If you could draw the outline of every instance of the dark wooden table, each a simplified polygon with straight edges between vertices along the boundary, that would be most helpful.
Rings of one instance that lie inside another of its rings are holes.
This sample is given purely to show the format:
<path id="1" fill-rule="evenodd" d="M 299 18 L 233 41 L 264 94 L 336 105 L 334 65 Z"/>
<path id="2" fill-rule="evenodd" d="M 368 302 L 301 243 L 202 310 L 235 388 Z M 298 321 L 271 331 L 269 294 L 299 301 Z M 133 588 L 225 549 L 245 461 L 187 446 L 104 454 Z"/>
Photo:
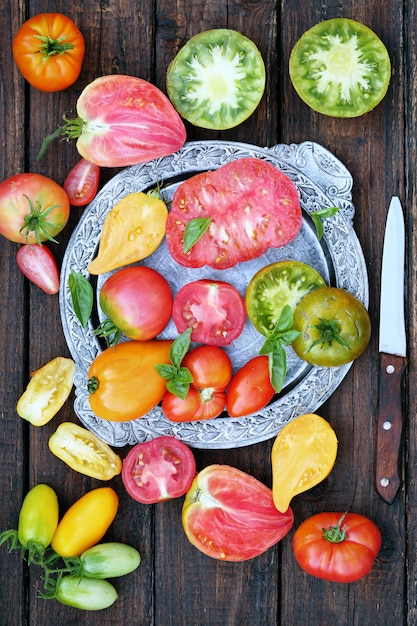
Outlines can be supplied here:
<path id="1" fill-rule="evenodd" d="M 373 571 L 360 582 L 346 585 L 325 582 L 306 575 L 299 569 L 292 552 L 292 532 L 279 544 L 254 560 L 235 564 L 209 559 L 189 544 L 181 527 L 181 499 L 154 506 L 138 505 L 126 495 L 119 476 L 111 482 L 120 497 L 120 511 L 106 537 L 138 546 L 143 559 L 138 571 L 115 582 L 120 596 L 112 608 L 96 613 L 83 612 L 38 598 L 39 569 L 25 567 L 17 553 L 9 554 L 4 546 L 0 550 L 0 623 L 9 626 L 104 625 L 260 625 L 307 626 L 416 624 L 417 456 L 415 365 L 415 317 L 416 283 L 412 260 L 415 252 L 416 186 L 416 63 L 417 11 L 414 2 L 354 0 L 282 0 L 219 0 L 85 1 L 21 0 L 7 3 L 0 16 L 2 39 L 0 50 L 0 99 L 1 179 L 22 171 L 40 172 L 62 184 L 67 172 L 79 160 L 74 144 L 56 143 L 41 163 L 35 160 L 43 137 L 61 123 L 62 113 L 72 108 L 81 89 L 95 77 L 113 72 L 144 77 L 164 90 L 166 68 L 178 49 L 193 35 L 210 28 L 229 27 L 240 31 L 255 41 L 261 51 L 267 68 L 267 88 L 260 106 L 248 121 L 228 132 L 210 132 L 187 126 L 188 139 L 238 140 L 263 146 L 312 140 L 328 148 L 349 168 L 354 179 L 355 228 L 364 252 L 369 275 L 370 311 L 374 330 L 368 350 L 356 361 L 342 384 L 318 412 L 334 426 L 340 443 L 335 468 L 322 486 L 294 499 L 295 528 L 308 516 L 324 510 L 353 511 L 369 516 L 380 527 L 384 541 Z M 62 420 L 76 421 L 71 398 L 50 424 L 36 429 L 17 417 L 15 406 L 33 371 L 57 355 L 69 355 L 60 321 L 58 296 L 48 296 L 25 280 L 15 264 L 16 244 L 0 238 L 1 305 L 0 309 L 1 363 L 0 373 L 1 529 L 16 527 L 19 508 L 27 489 L 42 481 L 56 489 L 63 510 L 89 489 L 104 484 L 71 471 L 48 451 L 47 440 Z M 391 506 L 381 501 L 373 487 L 373 465 L 377 378 L 380 269 L 384 222 L 391 195 L 402 198 L 406 216 L 408 263 L 408 325 L 409 359 L 403 456 L 403 486 Z M 291 48 L 305 30 L 321 20 L 345 16 L 369 25 L 386 44 L 392 61 L 392 80 L 384 101 L 368 115 L 352 120 L 333 119 L 312 112 L 298 97 L 289 82 L 288 61 Z M 10 55 L 12 35 L 26 18 L 40 12 L 56 12 L 73 17 L 86 38 L 86 54 L 82 72 L 76 84 L 61 93 L 46 94 L 27 86 Z M 232 450 L 195 450 L 198 470 L 212 463 L 229 463 L 271 485 L 270 441 Z M 73 208 L 69 224 L 53 249 L 59 264 L 82 209 Z M 117 171 L 104 171 L 102 184 Z"/>

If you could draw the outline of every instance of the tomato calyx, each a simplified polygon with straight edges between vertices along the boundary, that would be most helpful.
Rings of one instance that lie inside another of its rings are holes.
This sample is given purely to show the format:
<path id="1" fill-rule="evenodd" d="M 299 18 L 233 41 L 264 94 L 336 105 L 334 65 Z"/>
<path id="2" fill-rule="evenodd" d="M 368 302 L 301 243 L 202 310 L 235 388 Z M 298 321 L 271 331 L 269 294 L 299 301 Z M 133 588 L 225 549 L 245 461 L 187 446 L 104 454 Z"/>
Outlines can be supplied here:
<path id="1" fill-rule="evenodd" d="M 54 209 L 59 208 L 58 205 L 53 205 L 45 209 L 41 205 L 38 200 L 35 206 L 30 198 L 25 194 L 23 194 L 28 202 L 30 211 L 23 219 L 23 225 L 19 230 L 19 234 L 25 237 L 27 242 L 31 233 L 35 234 L 36 241 L 41 247 L 42 243 L 41 234 L 51 242 L 58 243 L 49 233 L 47 226 L 51 226 L 48 222 L 47 217 Z"/>
<path id="2" fill-rule="evenodd" d="M 121 340 L 122 332 L 120 328 L 110 319 L 106 319 L 101 322 L 93 332 L 97 336 L 105 339 L 107 347 L 118 345 L 116 344 Z"/>
<path id="3" fill-rule="evenodd" d="M 87 388 L 89 394 L 93 394 L 98 390 L 99 386 L 99 381 L 97 377 L 94 376 L 88 379 Z"/>
<path id="4" fill-rule="evenodd" d="M 86 124 L 84 120 L 78 116 L 74 118 L 67 118 L 65 114 L 63 117 L 65 124 L 59 127 L 52 133 L 46 136 L 43 141 L 36 159 L 38 161 L 42 159 L 53 140 L 59 137 L 63 136 L 68 139 L 77 139 L 81 136 Z"/>
<path id="5" fill-rule="evenodd" d="M 323 534 L 323 538 L 332 543 L 341 543 L 346 539 L 347 535 L 346 526 L 341 527 L 347 514 L 346 511 L 342 516 L 338 522 L 337 526 L 331 526 L 328 528 L 322 528 Z"/>
<path id="6" fill-rule="evenodd" d="M 75 46 L 73 43 L 66 41 L 67 37 L 62 37 L 55 39 L 48 36 L 36 35 L 35 36 L 41 43 L 39 50 L 43 56 L 43 63 L 47 62 L 48 58 L 52 56 L 65 54 L 69 50 L 73 50 Z"/>
<path id="7" fill-rule="evenodd" d="M 337 320 L 320 318 L 319 324 L 313 325 L 312 327 L 319 331 L 320 335 L 317 339 L 312 342 L 307 351 L 308 352 L 317 345 L 320 345 L 321 349 L 328 349 L 332 347 L 334 341 L 350 351 L 350 347 L 346 341 L 340 336 L 341 328 Z"/>

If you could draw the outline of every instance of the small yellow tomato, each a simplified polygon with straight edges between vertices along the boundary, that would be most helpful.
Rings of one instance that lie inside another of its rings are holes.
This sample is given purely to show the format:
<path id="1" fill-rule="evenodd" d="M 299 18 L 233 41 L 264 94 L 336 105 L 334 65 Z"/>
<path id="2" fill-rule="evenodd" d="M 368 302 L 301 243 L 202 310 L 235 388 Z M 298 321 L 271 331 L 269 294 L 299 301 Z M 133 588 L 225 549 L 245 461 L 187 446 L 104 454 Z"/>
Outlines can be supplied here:
<path id="1" fill-rule="evenodd" d="M 36 426 L 42 426 L 51 420 L 61 408 L 68 398 L 72 389 L 75 370 L 75 364 L 72 359 L 63 357 L 56 357 L 38 370 L 34 372 L 25 391 L 18 401 L 16 409 L 19 416 Z"/>
<path id="2" fill-rule="evenodd" d="M 67 511 L 59 523 L 51 543 L 53 550 L 62 557 L 80 556 L 84 551 L 98 543 L 105 534 L 115 517 L 118 509 L 119 500 L 115 491 L 109 487 L 101 487 L 88 492 L 73 504 Z"/>
<path id="3" fill-rule="evenodd" d="M 122 462 L 120 457 L 101 439 L 96 435 L 88 430 L 74 423 L 65 422 L 60 424 L 55 432 L 50 438 L 48 442 L 49 448 L 53 454 L 64 462 L 74 470 L 85 475 L 102 480 L 109 480 L 120 473 L 122 468 Z"/>

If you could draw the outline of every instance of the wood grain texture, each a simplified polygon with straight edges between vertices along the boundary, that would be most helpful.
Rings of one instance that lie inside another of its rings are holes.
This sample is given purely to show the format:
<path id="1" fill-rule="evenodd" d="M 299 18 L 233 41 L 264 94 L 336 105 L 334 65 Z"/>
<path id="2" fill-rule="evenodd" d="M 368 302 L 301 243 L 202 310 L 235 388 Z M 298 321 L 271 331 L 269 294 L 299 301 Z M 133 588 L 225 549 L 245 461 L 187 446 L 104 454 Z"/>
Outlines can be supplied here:
<path id="1" fill-rule="evenodd" d="M 83 86 L 102 74 L 123 73 L 144 77 L 165 91 L 165 76 L 170 60 L 190 37 L 206 29 L 227 27 L 240 31 L 254 41 L 263 55 L 267 72 L 267 87 L 259 107 L 246 122 L 232 130 L 217 133 L 186 125 L 189 140 L 220 139 L 267 146 L 313 140 L 331 150 L 353 174 L 354 225 L 365 256 L 369 277 L 369 310 L 374 330 L 368 350 L 355 362 L 342 384 L 318 412 L 333 425 L 340 443 L 335 467 L 324 483 L 294 499 L 295 528 L 308 516 L 326 510 L 359 512 L 371 518 L 382 531 L 383 544 L 374 568 L 364 580 L 348 585 L 336 585 L 310 577 L 301 571 L 292 555 L 292 532 L 266 554 L 245 563 L 221 563 L 203 555 L 188 542 L 181 525 L 181 499 L 154 506 L 137 504 L 125 492 L 119 476 L 111 482 L 120 497 L 119 513 L 106 538 L 138 546 L 143 560 L 139 570 L 114 582 L 120 597 L 113 607 L 98 613 L 83 612 L 37 598 L 41 584 L 37 567 L 26 568 L 17 555 L 0 546 L 1 626 L 82 626 L 134 624 L 138 626 L 296 626 L 361 625 L 384 626 L 417 623 L 417 556 L 417 450 L 415 365 L 417 277 L 413 262 L 416 255 L 416 203 L 417 121 L 416 90 L 417 10 L 412 2 L 348 0 L 194 0 L 99 0 L 7 0 L 0 16 L 2 43 L 0 47 L 0 165 L 1 179 L 24 170 L 42 173 L 61 183 L 78 158 L 74 143 L 56 142 L 41 162 L 35 160 L 43 138 L 60 124 L 64 113 L 73 110 Z M 50 424 L 37 429 L 23 422 L 15 412 L 16 403 L 28 381 L 30 372 L 57 355 L 69 355 L 60 321 L 58 297 L 48 296 L 25 281 L 15 265 L 16 244 L 0 239 L 0 275 L 3 297 L 0 309 L 1 357 L 0 373 L 1 529 L 15 527 L 23 494 L 37 482 L 48 482 L 58 493 L 62 512 L 86 491 L 103 483 L 72 472 L 48 451 L 47 440 L 61 421 L 76 421 L 71 398 Z M 376 109 L 361 118 L 346 120 L 328 118 L 309 109 L 294 92 L 287 72 L 290 49 L 305 30 L 322 20 L 343 16 L 362 21 L 379 35 L 387 47 L 392 61 L 392 79 L 387 95 Z M 390 506 L 377 496 L 373 483 L 374 444 L 377 408 L 380 265 L 386 212 L 392 195 L 399 195 L 404 205 L 407 234 L 408 307 L 407 312 L 409 353 L 403 445 L 402 487 Z M 22 79 L 11 57 L 11 38 L 26 17 L 42 12 L 63 12 L 74 19 L 86 38 L 86 57 L 80 77 L 70 89 L 53 94 L 37 92 Z M 195 450 L 198 470 L 212 463 L 227 463 L 246 471 L 271 487 L 270 441 L 234 450 Z M 53 250 L 59 263 L 83 209 L 72 208 L 70 221 Z M 116 173 L 116 169 L 102 171 L 102 185 Z M 128 449 L 118 450 L 123 459 Z"/>

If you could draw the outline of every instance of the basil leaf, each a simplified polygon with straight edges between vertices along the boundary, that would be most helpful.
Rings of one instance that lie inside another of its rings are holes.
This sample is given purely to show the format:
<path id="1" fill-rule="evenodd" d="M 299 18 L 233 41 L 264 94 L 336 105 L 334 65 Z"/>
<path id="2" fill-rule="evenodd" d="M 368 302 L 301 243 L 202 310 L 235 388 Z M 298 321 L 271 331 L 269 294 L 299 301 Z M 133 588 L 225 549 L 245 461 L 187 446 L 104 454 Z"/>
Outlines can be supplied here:
<path id="1" fill-rule="evenodd" d="M 155 364 L 154 367 L 161 377 L 167 380 L 171 380 L 175 379 L 177 373 L 177 369 L 174 365 L 161 363 L 162 364 Z"/>
<path id="2" fill-rule="evenodd" d="M 323 218 L 327 218 L 332 216 L 338 212 L 340 207 L 328 207 L 315 211 L 310 214 L 312 218 L 316 228 L 318 240 L 320 241 L 323 235 Z"/>
<path id="3" fill-rule="evenodd" d="M 268 354 L 268 361 L 270 376 L 271 383 L 274 388 L 278 393 L 281 391 L 285 381 L 287 368 L 286 361 L 286 353 L 284 348 L 280 346 L 280 349 L 276 350 Z"/>
<path id="4" fill-rule="evenodd" d="M 185 229 L 184 236 L 184 241 L 183 250 L 185 254 L 194 246 L 207 230 L 211 222 L 212 218 L 195 218 L 190 220 L 189 221 Z"/>
<path id="5" fill-rule="evenodd" d="M 168 381 L 166 387 L 169 392 L 185 401 L 188 394 L 190 385 L 189 383 L 184 383 L 178 382 L 176 379 Z"/>
<path id="6" fill-rule="evenodd" d="M 281 312 L 280 317 L 273 332 L 275 334 L 276 331 L 282 332 L 288 330 L 293 324 L 293 313 L 291 308 L 288 304 L 283 307 Z"/>
<path id="7" fill-rule="evenodd" d="M 170 358 L 172 363 L 178 370 L 184 357 L 188 351 L 190 345 L 192 329 L 189 328 L 176 338 L 173 343 L 170 350 Z"/>
<path id="8" fill-rule="evenodd" d="M 93 290 L 91 285 L 84 275 L 73 270 L 72 269 L 68 279 L 68 283 L 71 295 L 73 308 L 75 313 L 83 328 L 85 328 L 91 315 L 93 303 Z"/>

